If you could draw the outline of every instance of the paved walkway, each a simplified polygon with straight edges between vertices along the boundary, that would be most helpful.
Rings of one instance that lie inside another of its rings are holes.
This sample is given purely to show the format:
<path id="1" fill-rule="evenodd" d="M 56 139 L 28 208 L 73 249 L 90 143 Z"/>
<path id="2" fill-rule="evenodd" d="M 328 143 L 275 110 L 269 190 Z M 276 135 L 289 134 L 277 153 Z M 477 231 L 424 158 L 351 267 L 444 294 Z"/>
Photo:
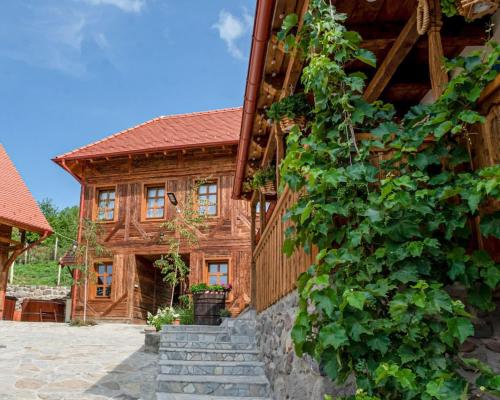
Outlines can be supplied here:
<path id="1" fill-rule="evenodd" d="M 143 352 L 141 348 L 144 342 L 143 327 L 139 326 L 118 324 L 102 324 L 91 327 L 71 327 L 65 324 L 0 321 L 0 400 L 99 400 L 112 399 L 131 400 L 135 399 L 154 400 L 155 378 L 157 371 L 157 355 Z"/>

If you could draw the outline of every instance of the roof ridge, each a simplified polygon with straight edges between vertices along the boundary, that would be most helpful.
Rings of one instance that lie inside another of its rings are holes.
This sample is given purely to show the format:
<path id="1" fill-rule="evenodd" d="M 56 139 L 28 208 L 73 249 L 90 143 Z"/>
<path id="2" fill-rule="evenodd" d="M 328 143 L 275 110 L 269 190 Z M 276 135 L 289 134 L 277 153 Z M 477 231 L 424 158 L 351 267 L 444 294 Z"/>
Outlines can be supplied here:
<path id="1" fill-rule="evenodd" d="M 136 129 L 140 127 L 154 122 L 160 120 L 165 119 L 182 118 L 202 115 L 219 113 L 223 112 L 234 111 L 242 109 L 241 105 L 240 107 L 236 107 L 219 109 L 178 114 L 164 115 L 156 117 L 134 126 L 117 132 L 108 136 L 75 149 L 71 151 L 67 152 L 55 157 L 54 160 L 64 158 L 70 155 L 98 144 L 105 142 L 111 139 L 126 133 L 127 132 Z"/>

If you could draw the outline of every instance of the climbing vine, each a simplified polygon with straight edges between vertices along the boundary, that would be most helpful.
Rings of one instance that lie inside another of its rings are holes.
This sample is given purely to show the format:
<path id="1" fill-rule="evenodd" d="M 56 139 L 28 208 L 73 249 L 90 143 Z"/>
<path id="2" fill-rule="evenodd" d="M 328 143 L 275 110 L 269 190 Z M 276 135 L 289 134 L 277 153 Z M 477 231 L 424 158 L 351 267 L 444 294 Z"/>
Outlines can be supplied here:
<path id="1" fill-rule="evenodd" d="M 493 310 L 492 293 L 499 285 L 500 269 L 483 250 L 471 250 L 471 230 L 475 229 L 473 218 L 478 217 L 483 206 L 500 198 L 500 166 L 470 172 L 468 145 L 470 127 L 485 120 L 475 109 L 482 90 L 498 74 L 500 47 L 497 43 L 489 43 L 490 52 L 447 61 L 446 68 L 458 72 L 435 103 L 413 107 L 404 117 L 397 117 L 393 106 L 379 102 L 368 104 L 362 97 L 366 77 L 361 73 L 346 73 L 346 66 L 356 59 L 373 66 L 377 63 L 373 54 L 360 48 L 361 38 L 356 32 L 347 31 L 343 24 L 346 17 L 321 0 L 313 0 L 305 16 L 303 28 L 297 33 L 297 15 L 286 16 L 280 36 L 287 49 L 298 47 L 306 59 L 301 80 L 306 94 L 315 100 L 307 128 L 294 127 L 287 138 L 287 154 L 281 165 L 283 182 L 300 195 L 298 202 L 288 210 L 286 218 L 294 222 L 287 232 L 284 251 L 290 255 L 296 247 L 318 252 L 315 263 L 298 280 L 299 310 L 292 333 L 298 355 L 308 353 L 317 359 L 323 371 L 334 381 L 341 384 L 353 375 L 357 389 L 355 399 L 466 399 L 477 390 L 500 394 L 500 377 L 478 361 L 459 357 L 459 348 L 474 332 L 473 321 L 478 311 Z M 499 237 L 500 215 L 481 215 L 482 235 Z M 477 371 L 476 382 L 468 383 L 462 374 L 463 367 Z M 466 299 L 452 298 L 452 286 L 466 289 Z"/>

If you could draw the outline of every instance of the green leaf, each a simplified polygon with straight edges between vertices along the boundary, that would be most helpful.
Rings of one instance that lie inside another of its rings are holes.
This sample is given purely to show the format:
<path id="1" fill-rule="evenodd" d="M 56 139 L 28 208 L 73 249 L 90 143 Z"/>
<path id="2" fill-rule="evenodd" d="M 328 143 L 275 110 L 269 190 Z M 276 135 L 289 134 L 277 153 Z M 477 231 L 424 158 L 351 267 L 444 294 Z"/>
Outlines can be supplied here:
<path id="1" fill-rule="evenodd" d="M 368 294 L 364 292 L 356 291 L 348 291 L 344 293 L 344 297 L 347 301 L 349 305 L 357 309 L 362 310 L 363 310 L 364 305 L 368 297 Z"/>
<path id="2" fill-rule="evenodd" d="M 377 335 L 377 336 L 367 341 L 367 344 L 370 349 L 379 351 L 382 355 L 386 354 L 390 344 L 390 340 L 388 336 L 384 335 Z"/>
<path id="3" fill-rule="evenodd" d="M 466 339 L 474 334 L 474 328 L 470 320 L 466 318 L 460 317 L 456 317 L 448 319 L 447 324 L 449 333 L 461 343 L 465 342 Z"/>
<path id="4" fill-rule="evenodd" d="M 323 348 L 332 347 L 336 349 L 348 343 L 349 341 L 345 329 L 339 325 L 341 324 L 334 322 L 336 323 L 331 323 L 322 328 L 319 333 L 319 340 Z"/>
<path id="5" fill-rule="evenodd" d="M 500 212 L 496 212 L 495 214 L 491 215 L 486 215 L 481 217 L 481 221 L 480 225 L 481 233 L 486 237 L 491 236 L 500 239 Z"/>
<path id="6" fill-rule="evenodd" d="M 356 53 L 355 57 L 359 60 L 370 66 L 375 67 L 376 67 L 377 63 L 376 56 L 371 51 L 364 49 L 360 48 Z"/>

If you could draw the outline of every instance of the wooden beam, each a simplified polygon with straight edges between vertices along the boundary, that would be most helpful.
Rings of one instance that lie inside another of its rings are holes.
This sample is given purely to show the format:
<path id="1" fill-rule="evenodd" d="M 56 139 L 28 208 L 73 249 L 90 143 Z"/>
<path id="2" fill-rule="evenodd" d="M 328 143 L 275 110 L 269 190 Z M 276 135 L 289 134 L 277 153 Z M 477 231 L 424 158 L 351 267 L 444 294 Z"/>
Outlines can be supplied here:
<path id="1" fill-rule="evenodd" d="M 429 65 L 430 77 L 433 94 L 435 99 L 439 98 L 444 91 L 444 87 L 448 81 L 448 76 L 443 64 L 444 56 L 443 46 L 441 38 L 442 16 L 441 11 L 440 0 L 431 0 L 431 25 L 428 32 L 429 50 Z"/>
<path id="2" fill-rule="evenodd" d="M 0 236 L 0 242 L 17 246 L 22 245 L 22 243 L 18 241 L 16 241 L 6 237 Z"/>
<path id="3" fill-rule="evenodd" d="M 367 102 L 372 102 L 378 99 L 394 75 L 400 65 L 406 57 L 420 37 L 417 31 L 417 15 L 415 10 L 396 40 L 394 44 L 365 91 L 364 97 Z"/>

